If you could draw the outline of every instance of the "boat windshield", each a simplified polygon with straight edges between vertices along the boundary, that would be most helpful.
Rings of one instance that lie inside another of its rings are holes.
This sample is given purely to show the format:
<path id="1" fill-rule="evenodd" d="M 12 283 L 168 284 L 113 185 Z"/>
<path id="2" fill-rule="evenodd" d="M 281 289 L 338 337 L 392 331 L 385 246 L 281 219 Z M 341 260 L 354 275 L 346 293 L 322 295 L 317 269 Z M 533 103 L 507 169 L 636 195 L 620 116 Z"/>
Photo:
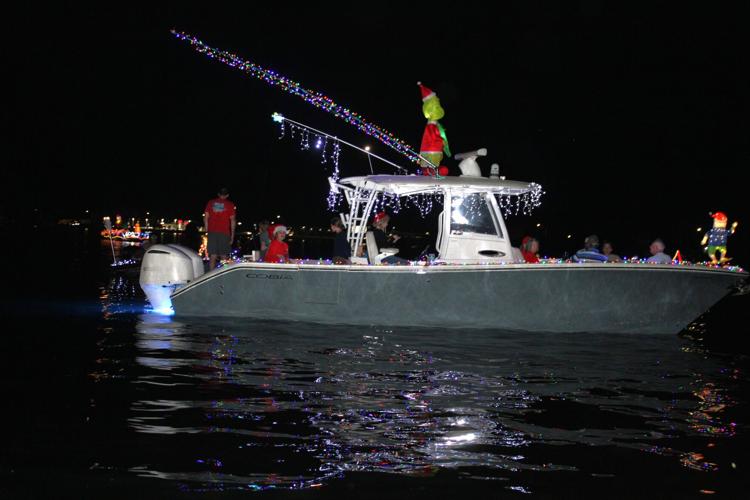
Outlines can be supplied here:
<path id="1" fill-rule="evenodd" d="M 465 232 L 491 235 L 502 236 L 488 206 L 484 193 L 471 193 L 473 194 L 451 196 L 451 234 L 461 234 Z"/>

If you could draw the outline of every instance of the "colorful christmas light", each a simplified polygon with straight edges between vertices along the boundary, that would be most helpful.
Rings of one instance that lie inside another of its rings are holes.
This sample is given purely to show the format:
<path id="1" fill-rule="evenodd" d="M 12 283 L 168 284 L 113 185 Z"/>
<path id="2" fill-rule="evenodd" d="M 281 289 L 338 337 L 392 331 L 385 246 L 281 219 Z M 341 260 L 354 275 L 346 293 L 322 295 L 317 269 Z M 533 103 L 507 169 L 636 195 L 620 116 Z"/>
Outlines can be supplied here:
<path id="1" fill-rule="evenodd" d="M 187 42 L 198 52 L 219 61 L 248 75 L 263 81 L 272 86 L 278 87 L 290 94 L 300 97 L 308 103 L 333 115 L 354 126 L 359 130 L 377 139 L 386 145 L 407 157 L 411 161 L 415 162 L 419 161 L 419 155 L 410 145 L 394 136 L 391 132 L 371 123 L 363 117 L 338 104 L 328 97 L 316 91 L 302 87 L 299 83 L 294 81 L 287 77 L 243 59 L 234 54 L 211 47 L 195 37 L 187 33 L 171 30 L 172 34 L 180 40 Z"/>

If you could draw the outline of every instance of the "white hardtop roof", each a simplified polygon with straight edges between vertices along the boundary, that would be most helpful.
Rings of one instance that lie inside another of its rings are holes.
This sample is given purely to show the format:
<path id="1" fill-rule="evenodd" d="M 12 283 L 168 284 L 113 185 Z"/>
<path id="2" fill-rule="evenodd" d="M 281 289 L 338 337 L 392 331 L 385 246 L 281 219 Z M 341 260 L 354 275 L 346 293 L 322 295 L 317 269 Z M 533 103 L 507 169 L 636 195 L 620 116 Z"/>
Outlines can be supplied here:
<path id="1" fill-rule="evenodd" d="M 439 178 L 430 176 L 412 175 L 372 175 L 357 177 L 349 177 L 339 180 L 339 184 L 368 190 L 394 194 L 400 196 L 430 192 L 437 192 L 449 189 L 464 189 L 471 192 L 487 192 L 506 195 L 520 195 L 534 190 L 535 183 L 505 180 L 494 178 L 466 176 L 447 176 Z"/>

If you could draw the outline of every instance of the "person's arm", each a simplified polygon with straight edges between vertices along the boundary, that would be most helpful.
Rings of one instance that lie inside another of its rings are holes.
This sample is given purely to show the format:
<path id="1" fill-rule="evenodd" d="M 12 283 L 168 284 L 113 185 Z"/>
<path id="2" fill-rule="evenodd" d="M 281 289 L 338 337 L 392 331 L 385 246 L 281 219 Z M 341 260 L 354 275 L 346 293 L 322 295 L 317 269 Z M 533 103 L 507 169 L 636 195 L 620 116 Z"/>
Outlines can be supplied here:
<path id="1" fill-rule="evenodd" d="M 230 245 L 233 243 L 235 235 L 236 221 L 236 215 L 232 215 L 230 218 L 231 229 L 230 230 Z"/>

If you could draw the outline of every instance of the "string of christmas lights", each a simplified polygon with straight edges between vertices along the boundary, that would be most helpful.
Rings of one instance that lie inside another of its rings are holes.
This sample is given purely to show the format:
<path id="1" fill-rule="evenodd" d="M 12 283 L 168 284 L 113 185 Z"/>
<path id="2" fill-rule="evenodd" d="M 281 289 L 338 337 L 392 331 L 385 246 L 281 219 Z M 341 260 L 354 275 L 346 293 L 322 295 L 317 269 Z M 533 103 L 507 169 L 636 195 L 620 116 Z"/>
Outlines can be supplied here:
<path id="1" fill-rule="evenodd" d="M 536 183 L 530 183 L 530 190 L 519 195 L 496 195 L 497 202 L 505 217 L 512 215 L 517 215 L 520 213 L 524 215 L 530 215 L 534 209 L 541 205 L 541 197 L 544 193 L 542 186 Z"/>
<path id="2" fill-rule="evenodd" d="M 280 115 L 274 114 L 273 119 L 279 123 L 280 127 L 280 140 L 286 137 L 287 125 L 290 137 L 293 141 L 296 133 L 300 139 L 299 146 L 301 150 L 311 150 L 311 141 L 310 136 L 312 135 L 313 147 L 321 152 L 321 164 L 326 164 L 330 158 L 326 153 L 328 147 L 329 137 L 333 143 L 330 159 L 333 165 L 330 177 L 335 183 L 340 179 L 339 161 L 340 153 L 340 147 L 339 140 L 335 138 L 327 136 L 296 122 L 289 121 L 288 125 L 286 120 Z M 334 213 L 341 200 L 342 195 L 336 190 L 332 186 L 327 197 L 328 210 Z"/>
<path id="3" fill-rule="evenodd" d="M 308 103 L 331 114 L 340 119 L 354 126 L 359 130 L 375 138 L 391 148 L 407 157 L 411 162 L 417 162 L 420 158 L 414 148 L 388 131 L 371 123 L 362 116 L 338 104 L 328 97 L 316 91 L 303 87 L 297 82 L 272 70 L 266 69 L 250 61 L 244 60 L 234 54 L 211 47 L 194 36 L 187 33 L 171 30 L 172 34 L 180 40 L 187 42 L 198 52 L 240 71 L 249 76 L 259 79 L 272 86 L 278 87 L 288 93 L 299 97 Z"/>
<path id="4" fill-rule="evenodd" d="M 300 150 L 311 150 L 311 140 L 314 148 L 321 151 L 321 163 L 325 164 L 329 160 L 326 154 L 329 138 L 333 143 L 333 150 L 331 154 L 333 169 L 330 179 L 333 181 L 327 199 L 329 211 L 336 212 L 343 195 L 333 186 L 340 180 L 339 164 L 340 146 L 341 142 L 389 164 L 399 170 L 405 171 L 402 167 L 358 147 L 303 124 L 289 119 L 278 113 L 274 113 L 271 118 L 280 125 L 279 139 L 284 139 L 288 127 L 291 141 L 298 137 Z M 370 215 L 387 210 L 395 214 L 405 207 L 415 207 L 423 218 L 432 211 L 435 201 L 442 205 L 442 195 L 438 193 L 420 193 L 404 197 L 403 207 L 401 197 L 388 193 L 379 193 L 374 200 Z M 536 183 L 529 183 L 530 190 L 520 193 L 495 194 L 497 202 L 504 216 L 523 214 L 528 215 L 541 204 L 541 197 L 544 193 L 542 186 Z M 468 197 L 462 208 L 474 216 L 486 209 L 485 201 L 477 197 Z"/>
<path id="5" fill-rule="evenodd" d="M 338 141 L 335 141 L 333 147 L 332 156 L 331 154 L 333 165 L 333 171 L 331 178 L 335 184 L 340 180 L 339 163 L 340 145 Z M 338 190 L 334 189 L 332 184 L 327 197 L 328 208 L 330 212 L 335 212 L 342 198 L 342 194 Z M 326 162 L 325 153 L 325 147 L 323 150 L 323 162 Z"/>

